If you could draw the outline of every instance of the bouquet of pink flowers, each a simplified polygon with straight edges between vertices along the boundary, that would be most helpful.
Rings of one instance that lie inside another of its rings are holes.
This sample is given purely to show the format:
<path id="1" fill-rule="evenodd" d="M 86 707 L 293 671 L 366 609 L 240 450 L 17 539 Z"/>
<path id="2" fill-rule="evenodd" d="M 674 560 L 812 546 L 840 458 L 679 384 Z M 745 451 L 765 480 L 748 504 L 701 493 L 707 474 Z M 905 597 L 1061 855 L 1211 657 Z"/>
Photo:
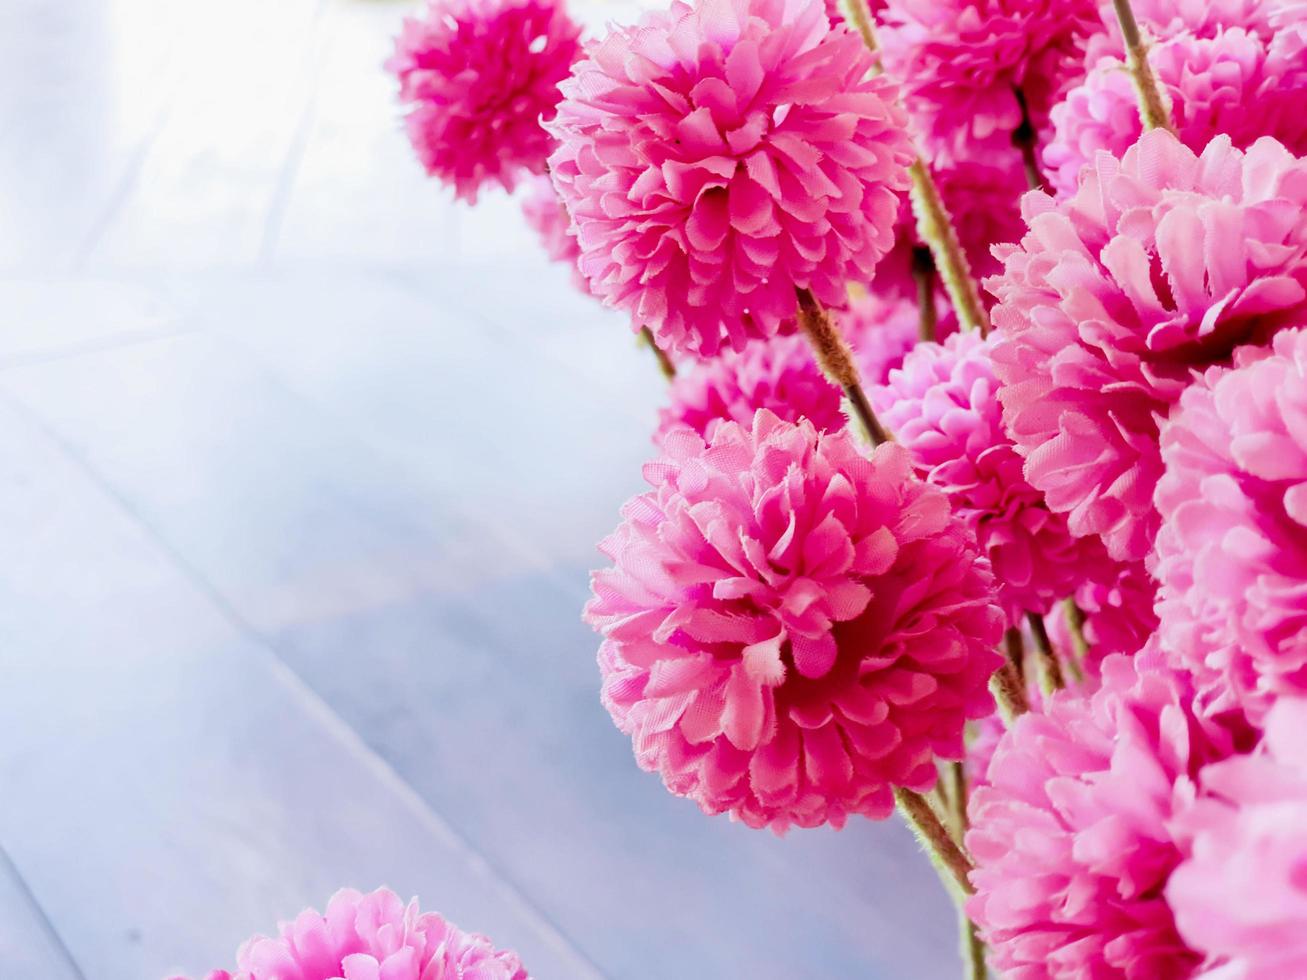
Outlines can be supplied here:
<path id="1" fill-rule="evenodd" d="M 815 0 L 682 0 L 586 43 L 557 0 L 434 0 L 425 16 L 405 23 L 393 59 L 411 139 L 424 166 L 471 203 L 486 184 L 525 185 L 524 213 L 582 290 L 627 315 L 671 380 L 642 494 L 625 504 L 584 615 L 598 633 L 602 704 L 632 741 L 637 763 L 707 812 L 773 831 L 903 815 L 961 904 L 967 977 L 1276 980 L 1307 977 L 1307 158 L 1307 2 L 1287 0 L 850 0 L 838 10 Z M 384 894 L 348 893 L 241 951 L 239 977 L 413 980 L 526 977 L 516 958 Z"/>

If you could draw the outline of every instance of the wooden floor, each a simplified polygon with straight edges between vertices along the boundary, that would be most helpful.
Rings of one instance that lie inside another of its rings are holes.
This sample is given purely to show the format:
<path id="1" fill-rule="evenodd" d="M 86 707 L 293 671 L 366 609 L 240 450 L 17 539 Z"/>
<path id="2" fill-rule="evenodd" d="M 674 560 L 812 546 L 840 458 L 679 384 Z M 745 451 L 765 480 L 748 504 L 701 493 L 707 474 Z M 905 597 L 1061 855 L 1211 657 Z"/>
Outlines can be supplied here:
<path id="1" fill-rule="evenodd" d="M 596 640 L 578 621 L 595 544 L 638 483 L 662 383 L 621 322 L 571 291 L 565 271 L 547 265 L 507 198 L 459 208 L 419 175 L 396 128 L 389 84 L 378 68 L 405 4 L 361 0 L 3 0 L 0 4 L 0 536 L 8 559 L 0 563 L 0 977 L 4 980 L 147 980 L 230 964 L 237 942 L 345 886 L 389 885 L 520 951 L 537 980 L 607 977 L 658 980 L 951 977 L 957 972 L 952 909 L 903 829 L 891 823 L 774 838 L 700 813 L 639 770 L 597 701 Z M 589 7 L 591 22 L 626 11 Z"/>

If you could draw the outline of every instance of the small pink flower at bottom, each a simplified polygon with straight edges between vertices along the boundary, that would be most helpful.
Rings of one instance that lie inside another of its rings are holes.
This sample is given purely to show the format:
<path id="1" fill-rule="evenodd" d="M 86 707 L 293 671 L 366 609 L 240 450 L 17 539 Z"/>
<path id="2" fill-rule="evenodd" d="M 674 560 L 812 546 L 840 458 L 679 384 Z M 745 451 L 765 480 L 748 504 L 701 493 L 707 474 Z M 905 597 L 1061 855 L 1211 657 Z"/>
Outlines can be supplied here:
<path id="1" fill-rule="evenodd" d="M 599 653 L 604 703 L 620 729 L 631 736 L 641 768 L 660 773 L 671 792 L 693 798 L 707 814 L 727 813 L 753 827 L 841 825 L 850 813 L 881 819 L 893 810 L 892 787 L 926 790 L 936 782 L 936 758 L 962 759 L 964 724 L 993 712 L 987 681 L 1001 660 L 994 648 L 1003 630 L 988 564 L 940 491 L 916 479 L 902 447 L 884 444 L 868 455 L 847 431 L 822 434 L 806 421 L 794 425 L 760 410 L 749 427 L 722 421 L 707 442 L 686 427 L 667 433 L 661 458 L 644 468 L 652 490 L 627 502 L 622 525 L 600 545 L 615 565 L 595 573 L 585 619 L 605 637 Z"/>
<path id="2" fill-rule="evenodd" d="M 1192 690 L 1185 678 L 1168 670 L 1154 649 L 1133 659 L 1117 656 L 1103 662 L 1101 688 L 1089 697 L 1069 689 L 1055 693 L 1042 706 L 1020 717 L 995 748 L 984 785 L 976 787 L 968 808 L 971 826 L 965 841 L 977 864 L 971 878 L 976 891 L 967 908 L 993 952 L 991 964 L 1000 974 L 1030 980 L 1079 980 L 1086 977 L 1178 980 L 1191 976 L 1202 959 L 1181 937 L 1161 890 L 1184 855 L 1168 824 L 1192 800 L 1201 767 L 1228 757 L 1236 747 L 1233 736 L 1192 713 Z"/>
<path id="3" fill-rule="evenodd" d="M 237 972 L 215 971 L 206 980 L 530 980 L 514 952 L 496 950 L 486 937 L 460 930 L 435 913 L 421 913 L 415 900 L 406 905 L 393 892 L 383 888 L 366 895 L 347 888 L 331 898 L 324 913 L 306 909 L 291 922 L 282 924 L 278 937 L 254 936 L 237 951 Z"/>
<path id="4" fill-rule="evenodd" d="M 1203 797 L 1175 821 L 1179 834 L 1186 839 L 1191 855 L 1171 874 L 1165 896 L 1174 910 L 1180 933 L 1195 950 L 1208 955 L 1210 968 L 1201 975 L 1212 980 L 1283 980 L 1307 976 L 1307 699 L 1289 698 L 1279 701 L 1267 714 L 1265 739 L 1259 752 L 1211 765 L 1201 773 Z"/>

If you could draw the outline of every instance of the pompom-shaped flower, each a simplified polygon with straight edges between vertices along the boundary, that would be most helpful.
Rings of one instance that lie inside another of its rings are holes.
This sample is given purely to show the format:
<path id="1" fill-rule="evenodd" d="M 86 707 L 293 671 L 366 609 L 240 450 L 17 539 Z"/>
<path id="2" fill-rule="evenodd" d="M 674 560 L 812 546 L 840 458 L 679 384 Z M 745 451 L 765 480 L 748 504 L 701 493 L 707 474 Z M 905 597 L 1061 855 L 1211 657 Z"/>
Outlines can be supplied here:
<path id="1" fill-rule="evenodd" d="M 1080 69 L 1083 41 L 1100 23 L 1096 0 L 889 0 L 882 21 L 880 40 L 887 71 L 904 84 L 904 97 L 935 164 L 946 168 L 961 161 L 999 154 L 1011 154 L 1011 137 L 1023 121 L 1019 91 L 1037 131 L 1044 129 L 1048 111 L 1070 76 Z"/>
<path id="2" fill-rule="evenodd" d="M 1165 890 L 1181 933 L 1194 949 L 1207 954 L 1214 968 L 1201 974 L 1213 980 L 1279 980 L 1307 976 L 1307 788 L 1307 700 L 1285 698 L 1268 714 L 1264 742 L 1258 754 L 1233 758 L 1208 767 L 1201 775 L 1204 796 L 1177 821 L 1181 834 L 1188 837 L 1191 855 L 1172 875 Z"/>
<path id="3" fill-rule="evenodd" d="M 536 175 L 531 177 L 521 201 L 522 212 L 529 225 L 538 235 L 548 257 L 552 260 L 569 266 L 573 273 L 574 284 L 583 292 L 588 292 L 588 286 L 577 267 L 579 252 L 575 237 L 571 232 L 569 219 L 548 176 Z"/>
<path id="4" fill-rule="evenodd" d="M 566 96 L 550 129 L 561 140 L 550 169 L 579 237 L 582 271 L 602 299 L 654 329 L 661 346 L 671 352 L 712 356 L 725 342 L 738 348 L 749 337 L 772 335 L 796 314 L 796 288 L 807 288 L 827 306 L 843 305 L 846 281 L 865 282 L 892 243 L 898 191 L 906 187 L 910 148 L 892 85 L 882 77 L 867 77 L 873 61 L 857 35 L 843 28 L 829 29 L 820 0 L 699 0 L 693 7 L 677 1 L 668 12 L 651 13 L 635 28 L 618 30 L 592 48 L 563 87 Z"/>
<path id="5" fill-rule="evenodd" d="M 1137 658 L 1113 657 L 1103 663 L 1102 687 L 1087 699 L 1071 690 L 1054 693 L 1042 707 L 1020 717 L 996 747 L 985 784 L 976 788 L 969 805 L 971 828 L 965 841 L 977 864 L 971 878 L 977 892 L 967 906 L 992 951 L 991 965 L 1002 975 L 1028 979 L 1143 978 L 1166 980 L 1190 976 L 1201 959 L 1181 939 L 1161 890 L 1183 855 L 1167 824 L 1192 797 L 1200 767 L 1226 757 L 1234 748 L 1225 732 L 1203 724 L 1190 710 L 1191 693 L 1182 677 L 1165 670 L 1151 652 Z"/>
<path id="6" fill-rule="evenodd" d="M 802 336 L 792 335 L 750 341 L 741 351 L 732 351 L 679 372 L 670 389 L 670 405 L 662 410 L 655 440 L 658 444 L 671 429 L 687 425 L 700 435 L 708 438 L 715 423 L 726 419 L 750 426 L 758 409 L 767 409 L 790 423 L 806 418 L 820 431 L 834 431 L 845 427 L 840 390 L 826 379 L 813 358 L 808 343 Z"/>
<path id="7" fill-rule="evenodd" d="M 558 86 L 579 54 L 579 27 L 566 15 L 559 0 L 433 0 L 422 17 L 406 19 L 387 67 L 398 77 L 409 139 L 427 172 L 453 187 L 457 196 L 473 204 L 481 187 L 494 182 L 511 191 L 522 172 L 542 173 L 553 142 L 540 123 L 553 115 L 560 96 Z"/>
<path id="8" fill-rule="evenodd" d="M 869 293 L 865 291 L 851 297 L 847 309 L 840 311 L 836 318 L 842 334 L 850 343 L 864 386 L 884 383 L 892 369 L 899 367 L 907 353 L 918 343 L 920 334 L 920 316 L 916 299 L 882 294 L 878 289 Z M 941 335 L 952 333 L 956 328 L 956 321 L 946 303 L 937 303 L 938 327 Z"/>
<path id="9" fill-rule="evenodd" d="M 1142 562 L 1119 563 L 1105 562 L 1093 578 L 1087 580 L 1076 589 L 1074 599 L 1084 617 L 1083 634 L 1088 648 L 1084 667 L 1091 677 L 1096 676 L 1101 662 L 1112 654 L 1133 655 L 1144 647 L 1157 628 L 1159 621 L 1154 610 L 1157 588 L 1156 583 Z M 1046 620 L 1050 636 L 1059 650 L 1071 651 L 1073 647 L 1064 609 L 1056 612 Z"/>
<path id="10" fill-rule="evenodd" d="M 306 909 L 294 921 L 282 924 L 278 938 L 254 936 L 237 953 L 237 972 L 215 971 L 207 980 L 456 980 L 530 980 L 514 953 L 495 950 L 487 938 L 460 930 L 435 913 L 421 913 L 415 900 L 406 906 L 394 893 L 384 888 L 366 895 L 347 888 L 333 896 L 324 913 Z"/>
<path id="11" fill-rule="evenodd" d="M 1044 504 L 1043 495 L 1028 484 L 1022 474 L 1022 461 L 1004 432 L 990 352 L 994 341 L 971 332 L 955 334 L 943 343 L 921 343 L 907 355 L 901 368 L 890 372 L 888 384 L 871 391 L 878 416 L 910 454 L 920 476 L 946 493 L 956 513 L 966 522 L 992 564 L 1009 625 L 1019 625 L 1027 612 L 1042 615 L 1110 562 L 1097 539 L 1072 537 L 1062 515 L 1052 513 Z"/>
<path id="12" fill-rule="evenodd" d="M 867 457 L 848 432 L 821 434 L 806 421 L 794 426 L 763 410 L 748 429 L 730 421 L 717 426 L 708 444 L 687 428 L 667 435 L 664 458 L 645 467 L 652 490 L 627 503 L 624 523 L 601 546 L 616 566 L 596 573 L 586 619 L 606 637 L 600 652 L 604 701 L 620 729 L 632 736 L 639 765 L 661 774 L 670 791 L 695 799 L 706 813 L 726 812 L 754 827 L 841 825 L 850 813 L 881 819 L 892 810 L 892 786 L 923 790 L 935 783 L 935 758 L 962 758 L 964 723 L 994 710 L 986 681 L 1001 660 L 993 650 L 1003 628 L 987 564 L 939 491 L 915 479 L 902 448 L 885 443 Z"/>
<path id="13" fill-rule="evenodd" d="M 1004 335 L 993 352 L 1006 428 L 1026 460 L 1025 474 L 1054 511 L 1066 513 L 1073 534 L 1101 536 L 1114 558 L 1137 561 L 1149 552 L 1159 521 L 1151 498 L 1161 472 L 1157 425 L 1197 370 L 1227 361 L 1236 345 L 1262 338 L 1307 313 L 1307 166 L 1272 139 L 1260 139 L 1244 153 L 1219 136 L 1198 157 L 1164 130 L 1147 133 L 1119 160 L 1102 153 L 1083 174 L 1078 192 L 1060 203 L 1033 191 L 1022 200 L 1029 231 L 1018 245 L 1001 248 L 1005 271 L 986 282 L 999 301 L 992 318 Z"/>
<path id="14" fill-rule="evenodd" d="M 1241 367 L 1211 370 L 1182 395 L 1179 406 L 1162 430 L 1162 456 L 1167 468 L 1156 492 L 1163 523 L 1157 542 L 1156 574 L 1162 586 L 1159 607 L 1163 650 L 1195 673 L 1205 708 L 1215 712 L 1239 707 L 1256 723 L 1278 694 L 1307 695 L 1307 330 L 1290 330 L 1275 336 L 1272 350 L 1248 349 L 1235 356 Z"/>
<path id="15" fill-rule="evenodd" d="M 1242 28 L 1232 28 L 1205 39 L 1185 33 L 1150 47 L 1149 61 L 1169 100 L 1179 138 L 1192 149 L 1200 152 L 1215 135 L 1226 134 L 1242 149 L 1263 135 L 1277 138 L 1296 154 L 1307 148 L 1307 127 L 1302 123 L 1301 108 L 1307 100 L 1307 68 L 1298 57 L 1283 57 L 1267 40 Z M 1101 150 L 1119 157 L 1142 133 L 1136 93 L 1122 57 L 1104 57 L 1051 113 L 1055 134 L 1043 154 L 1051 182 L 1060 194 L 1073 192 L 1079 171 Z"/>

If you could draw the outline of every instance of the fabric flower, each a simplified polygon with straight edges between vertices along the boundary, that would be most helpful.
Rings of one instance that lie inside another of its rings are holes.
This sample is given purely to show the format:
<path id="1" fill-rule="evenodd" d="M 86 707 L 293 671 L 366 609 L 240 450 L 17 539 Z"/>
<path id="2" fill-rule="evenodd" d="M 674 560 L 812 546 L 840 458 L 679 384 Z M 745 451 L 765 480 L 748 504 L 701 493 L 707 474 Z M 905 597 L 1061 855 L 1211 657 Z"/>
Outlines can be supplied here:
<path id="1" fill-rule="evenodd" d="M 992 350 L 1007 430 L 1024 457 L 1027 480 L 1045 493 L 1049 508 L 1067 514 L 1070 530 L 1080 536 L 1100 535 L 1114 558 L 1137 561 L 1149 552 L 1159 521 L 1151 498 L 1162 471 L 1157 426 L 1197 370 L 1227 361 L 1236 346 L 1263 338 L 1307 313 L 1307 166 L 1272 138 L 1259 139 L 1246 152 L 1233 148 L 1228 137 L 1218 137 L 1198 156 L 1166 131 L 1147 132 L 1120 160 L 1101 153 L 1083 174 L 1077 193 L 1061 202 L 1034 191 L 1022 199 L 1029 230 L 1018 245 L 999 248 L 1005 271 L 986 282 L 999 301 L 991 317 L 1004 336 Z"/>
<path id="2" fill-rule="evenodd" d="M 870 292 L 862 291 L 850 299 L 847 309 L 840 311 L 836 318 L 841 331 L 851 346 L 864 386 L 883 384 L 888 378 L 890 371 L 900 366 L 907 353 L 918 343 L 920 332 L 920 315 L 916 299 L 881 294 L 877 289 Z M 946 337 L 957 331 L 956 319 L 946 301 L 939 299 L 936 304 L 938 336 Z"/>
<path id="3" fill-rule="evenodd" d="M 544 175 L 535 175 L 530 178 L 521 201 L 521 208 L 529 226 L 537 233 L 548 257 L 552 260 L 567 265 L 571 268 L 574 285 L 583 292 L 589 292 L 588 285 L 576 266 L 579 253 L 575 237 L 571 234 L 569 219 L 548 176 Z"/>
<path id="4" fill-rule="evenodd" d="M 1282 7 L 1294 5 L 1298 0 L 1131 0 L 1131 6 L 1142 34 L 1149 38 L 1165 40 L 1186 34 L 1201 38 L 1213 38 L 1224 29 L 1241 28 L 1269 39 L 1273 31 L 1272 22 L 1275 12 Z M 1105 57 L 1123 58 L 1125 50 L 1112 0 L 1101 0 L 1100 7 L 1101 28 L 1085 41 L 1085 64 L 1092 67 Z"/>
<path id="5" fill-rule="evenodd" d="M 962 758 L 964 724 L 994 710 L 986 681 L 1001 660 L 994 650 L 1003 628 L 987 563 L 939 491 L 913 478 L 908 457 L 900 447 L 886 443 L 867 455 L 847 431 L 822 434 L 806 421 L 794 425 L 761 410 L 750 427 L 720 422 L 708 443 L 687 428 L 668 433 L 663 456 L 644 471 L 653 489 L 626 504 L 623 524 L 600 546 L 615 566 L 595 573 L 585 619 L 605 636 L 600 652 L 604 702 L 620 729 L 632 737 L 640 766 L 660 773 L 671 792 L 695 799 L 707 814 L 727 812 L 752 827 L 842 825 L 849 813 L 883 819 L 893 808 L 892 786 L 924 791 L 935 783 L 937 758 Z"/>
<path id="6" fill-rule="evenodd" d="M 966 906 L 991 950 L 991 964 L 997 973 L 1022 980 L 1100 978 L 1189 978 L 1202 958 L 1182 940 L 1161 890 L 1183 855 L 1167 823 L 1194 797 L 1196 777 L 1203 766 L 1229 756 L 1235 745 L 1227 733 L 1195 717 L 1190 708 L 1191 693 L 1183 676 L 1166 670 L 1153 650 L 1135 659 L 1114 656 L 1103 663 L 1101 689 L 1087 698 L 1070 689 L 1052 694 L 1041 707 L 1021 716 L 996 747 L 985 782 L 973 791 L 968 810 L 971 826 L 965 841 L 977 865 L 970 878 L 977 892 Z"/>
<path id="7" fill-rule="evenodd" d="M 1236 147 L 1245 148 L 1261 136 L 1274 136 L 1297 154 L 1307 149 L 1307 128 L 1301 120 L 1301 107 L 1307 100 L 1307 68 L 1297 51 L 1287 58 L 1280 47 L 1242 28 L 1232 28 L 1204 38 L 1185 33 L 1151 46 L 1149 61 L 1169 101 L 1179 138 L 1197 153 L 1217 134 L 1228 134 Z M 1054 134 L 1043 154 L 1050 181 L 1059 194 L 1072 193 L 1080 170 L 1101 150 L 1119 157 L 1142 133 L 1136 92 L 1122 57 L 1104 56 L 1051 112 Z"/>
<path id="8" fill-rule="evenodd" d="M 454 187 L 457 197 L 474 204 L 480 189 L 495 183 L 511 191 L 523 172 L 542 173 L 553 141 L 541 127 L 541 120 L 552 117 L 560 96 L 558 86 L 580 53 L 579 28 L 555 0 L 434 0 L 421 17 L 406 19 L 386 68 L 398 77 L 409 139 L 427 172 Z"/>
<path id="9" fill-rule="evenodd" d="M 1158 586 L 1142 562 L 1124 563 L 1107 562 L 1075 590 L 1074 599 L 1084 617 L 1083 633 L 1088 649 L 1085 662 L 1081 665 L 1090 678 L 1096 677 L 1102 660 L 1114 654 L 1133 655 L 1143 648 L 1159 625 L 1154 608 Z M 1059 651 L 1073 651 L 1074 647 L 1064 609 L 1057 609 L 1045 619 L 1050 637 Z"/>
<path id="10" fill-rule="evenodd" d="M 879 38 L 887 71 L 904 85 L 904 95 L 933 165 L 946 168 L 966 160 L 1012 153 L 1012 136 L 1024 119 L 1017 91 L 1026 102 L 1036 133 L 1046 128 L 1048 112 L 1062 88 L 1080 67 L 1083 41 L 1100 23 L 1096 0 L 889 0 L 882 20 Z"/>
<path id="11" fill-rule="evenodd" d="M 1201 772 L 1204 796 L 1176 820 L 1180 835 L 1188 839 L 1191 856 L 1172 873 L 1164 893 L 1174 912 L 1179 931 L 1192 948 L 1207 955 L 1211 968 L 1200 974 L 1209 980 L 1279 980 L 1307 976 L 1307 776 L 1307 700 L 1285 698 L 1267 714 L 1265 739 L 1259 753 L 1218 762 Z"/>
<path id="12" fill-rule="evenodd" d="M 1277 695 L 1307 695 L 1307 331 L 1295 329 L 1275 336 L 1272 349 L 1246 349 L 1237 355 L 1238 368 L 1210 370 L 1181 396 L 1179 407 L 1162 429 L 1161 454 L 1166 467 L 1155 497 L 1164 522 L 1157 541 L 1156 573 L 1161 584 L 1160 611 L 1162 649 L 1196 675 L 1202 704 L 1211 712 L 1240 709 L 1256 724 Z"/>
<path id="13" fill-rule="evenodd" d="M 835 431 L 846 426 L 840 389 L 827 380 L 815 362 L 806 339 L 799 334 L 751 341 L 740 351 L 727 351 L 721 356 L 681 371 L 670 386 L 670 404 L 660 411 L 660 423 L 654 438 L 657 444 L 672 430 L 683 425 L 708 438 L 716 421 L 729 420 L 750 425 L 757 410 L 765 408 L 791 423 L 806 418 L 820 431 Z"/>
<path id="14" fill-rule="evenodd" d="M 530 980 L 514 952 L 496 951 L 484 936 L 463 932 L 435 913 L 421 913 L 415 900 L 406 906 L 393 892 L 383 888 L 366 895 L 347 888 L 333 896 L 324 913 L 306 909 L 292 922 L 281 924 L 279 937 L 254 936 L 237 953 L 237 972 L 215 971 L 206 980 Z"/>
<path id="15" fill-rule="evenodd" d="M 898 192 L 906 187 L 911 152 L 893 85 L 883 77 L 867 77 L 873 60 L 858 36 L 845 28 L 830 30 L 819 0 L 700 0 L 692 6 L 679 2 L 592 46 L 563 87 L 565 98 L 550 129 L 561 142 L 549 166 L 579 238 L 581 271 L 604 302 L 631 313 L 634 326 L 650 325 L 665 351 L 709 357 L 725 344 L 738 348 L 750 337 L 773 335 L 796 315 L 796 288 L 806 288 L 827 306 L 843 305 L 846 281 L 868 282 L 878 259 L 891 247 Z"/>
<path id="16" fill-rule="evenodd" d="M 1072 537 L 1063 515 L 1052 513 L 1044 504 L 1043 495 L 1028 484 L 1022 473 L 1022 460 L 1003 431 L 995 377 L 990 355 L 996 337 L 982 338 L 976 332 L 956 333 L 943 343 L 921 343 L 908 353 L 901 368 L 891 371 L 886 385 L 872 389 L 871 397 L 878 416 L 907 450 L 920 477 L 947 493 L 955 512 L 964 520 L 993 566 L 1008 626 L 1019 626 L 1027 613 L 1042 615 L 1111 563 L 1097 539 Z"/>

